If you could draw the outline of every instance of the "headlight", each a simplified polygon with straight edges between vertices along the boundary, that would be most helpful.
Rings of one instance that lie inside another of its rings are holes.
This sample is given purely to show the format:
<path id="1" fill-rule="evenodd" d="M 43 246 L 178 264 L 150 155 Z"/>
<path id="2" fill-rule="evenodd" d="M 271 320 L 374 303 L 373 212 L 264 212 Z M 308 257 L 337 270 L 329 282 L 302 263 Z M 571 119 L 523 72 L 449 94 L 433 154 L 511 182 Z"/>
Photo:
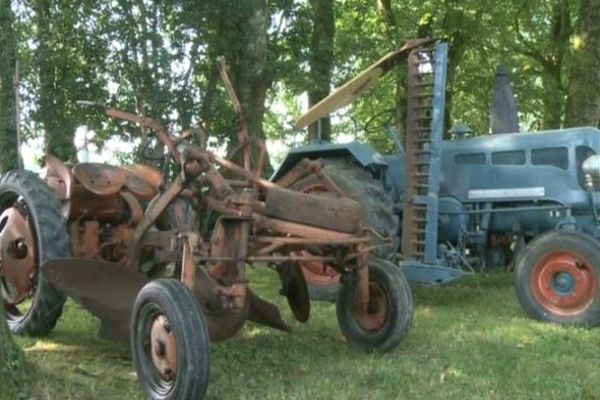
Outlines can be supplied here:
<path id="1" fill-rule="evenodd" d="M 584 160 L 582 164 L 582 169 L 584 173 L 591 176 L 595 178 L 600 178 L 600 155 L 592 155 Z"/>

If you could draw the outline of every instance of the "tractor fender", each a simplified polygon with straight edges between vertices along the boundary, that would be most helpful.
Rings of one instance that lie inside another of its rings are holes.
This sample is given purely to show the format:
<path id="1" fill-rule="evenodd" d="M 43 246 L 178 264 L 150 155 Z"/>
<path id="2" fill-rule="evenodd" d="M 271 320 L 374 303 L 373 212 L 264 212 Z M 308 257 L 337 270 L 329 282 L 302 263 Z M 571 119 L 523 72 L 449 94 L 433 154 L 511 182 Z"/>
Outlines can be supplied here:
<path id="1" fill-rule="evenodd" d="M 304 158 L 314 159 L 323 158 L 330 158 L 350 156 L 363 168 L 375 167 L 376 168 L 383 168 L 387 167 L 387 161 L 378 153 L 368 146 L 364 144 L 355 142 L 340 144 L 332 144 L 328 143 L 322 144 L 314 144 L 292 148 L 285 158 L 280 166 L 270 178 L 271 181 L 276 181 L 282 177 Z"/>

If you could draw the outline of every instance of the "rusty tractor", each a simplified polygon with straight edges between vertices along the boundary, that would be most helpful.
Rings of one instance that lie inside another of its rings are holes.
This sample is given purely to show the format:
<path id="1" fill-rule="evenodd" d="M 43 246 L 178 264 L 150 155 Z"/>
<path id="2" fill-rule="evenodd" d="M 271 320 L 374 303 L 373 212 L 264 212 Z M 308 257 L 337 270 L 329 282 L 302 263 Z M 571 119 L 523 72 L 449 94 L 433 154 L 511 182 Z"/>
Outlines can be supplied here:
<path id="1" fill-rule="evenodd" d="M 156 120 L 111 108 L 102 108 L 109 117 L 133 123 L 153 132 L 158 142 L 165 146 L 172 165 L 178 172 L 170 182 L 165 175 L 146 165 L 114 166 L 92 163 L 67 164 L 48 154 L 41 176 L 22 170 L 7 172 L 0 180 L 0 283 L 9 327 L 14 334 L 45 335 L 55 326 L 68 295 L 100 319 L 99 333 L 103 338 L 130 341 L 134 363 L 144 394 L 153 399 L 202 399 L 208 384 L 210 364 L 210 344 L 233 336 L 248 320 L 285 331 L 290 330 L 275 305 L 260 298 L 247 286 L 246 265 L 265 265 L 276 271 L 294 316 L 300 323 L 309 320 L 310 306 L 306 283 L 297 262 L 325 262 L 342 276 L 343 286 L 337 301 L 338 324 L 349 344 L 366 350 L 387 351 L 397 347 L 411 327 L 413 311 L 410 289 L 401 271 L 389 262 L 372 255 L 375 247 L 391 244 L 371 241 L 359 203 L 347 196 L 324 171 L 320 161 L 302 161 L 276 184 L 260 177 L 265 155 L 264 143 L 250 137 L 225 64 L 222 60 L 219 65 L 224 84 L 238 115 L 239 164 L 211 153 L 203 146 L 192 145 L 187 133 L 175 138 Z M 310 176 L 324 188 L 318 193 L 302 193 L 288 188 Z M 190 213 L 215 220 L 205 234 Z M 253 162 L 253 150 L 259 161 Z"/>

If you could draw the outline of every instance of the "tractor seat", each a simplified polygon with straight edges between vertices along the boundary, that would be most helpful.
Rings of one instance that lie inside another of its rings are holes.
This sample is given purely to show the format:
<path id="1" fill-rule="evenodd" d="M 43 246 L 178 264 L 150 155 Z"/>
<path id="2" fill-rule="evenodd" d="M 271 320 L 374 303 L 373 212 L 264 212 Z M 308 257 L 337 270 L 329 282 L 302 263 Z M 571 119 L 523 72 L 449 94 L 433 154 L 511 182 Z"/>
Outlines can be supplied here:
<path id="1" fill-rule="evenodd" d="M 79 163 L 74 166 L 72 171 L 75 178 L 84 188 L 93 193 L 101 196 L 105 196 L 118 193 L 124 186 L 137 196 L 143 199 L 150 199 L 156 195 L 162 183 L 162 177 L 159 172 L 148 166 L 136 165 L 125 167 L 121 167 L 97 163 Z"/>

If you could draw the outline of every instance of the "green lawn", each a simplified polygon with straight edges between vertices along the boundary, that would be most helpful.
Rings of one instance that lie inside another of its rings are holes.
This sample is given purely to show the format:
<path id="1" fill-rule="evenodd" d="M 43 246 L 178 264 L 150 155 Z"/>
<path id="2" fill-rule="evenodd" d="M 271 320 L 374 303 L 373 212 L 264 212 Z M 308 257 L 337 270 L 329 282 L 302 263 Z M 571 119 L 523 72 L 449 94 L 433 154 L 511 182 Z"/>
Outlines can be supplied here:
<path id="1" fill-rule="evenodd" d="M 295 332 L 287 334 L 250 324 L 235 338 L 213 347 L 211 381 L 207 399 L 414 399 L 456 399 L 473 398 L 496 399 L 600 399 L 600 330 L 568 328 L 535 322 L 526 318 L 518 305 L 512 286 L 512 275 L 475 276 L 444 288 L 418 288 L 414 290 L 416 311 L 413 329 L 405 342 L 394 353 L 381 355 L 364 353 L 347 347 L 337 327 L 334 305 L 326 303 L 314 303 L 309 324 L 294 323 Z M 36 389 L 36 399 L 142 399 L 126 347 L 95 338 L 96 321 L 73 303 L 68 303 L 65 314 L 52 334 L 43 340 L 23 338 L 18 340 L 28 357 L 37 364 L 41 372 Z M 272 271 L 258 270 L 249 275 L 255 289 L 280 304 L 288 321 L 292 318 L 282 299 L 275 296 L 276 290 Z"/>

